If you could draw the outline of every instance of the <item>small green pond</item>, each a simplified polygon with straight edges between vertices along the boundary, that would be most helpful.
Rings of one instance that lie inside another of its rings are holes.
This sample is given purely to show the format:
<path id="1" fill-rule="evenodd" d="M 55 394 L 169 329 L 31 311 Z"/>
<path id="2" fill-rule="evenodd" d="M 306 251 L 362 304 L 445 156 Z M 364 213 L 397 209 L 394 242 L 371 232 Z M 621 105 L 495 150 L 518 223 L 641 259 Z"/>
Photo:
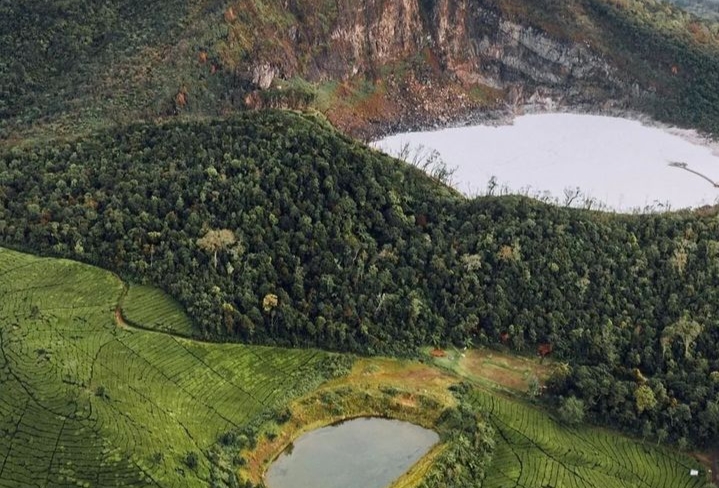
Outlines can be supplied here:
<path id="1" fill-rule="evenodd" d="M 274 461 L 266 474 L 267 488 L 385 488 L 403 474 L 439 441 L 439 436 L 435 432 L 407 422 L 377 418 L 361 418 L 318 429 L 302 436 Z"/>

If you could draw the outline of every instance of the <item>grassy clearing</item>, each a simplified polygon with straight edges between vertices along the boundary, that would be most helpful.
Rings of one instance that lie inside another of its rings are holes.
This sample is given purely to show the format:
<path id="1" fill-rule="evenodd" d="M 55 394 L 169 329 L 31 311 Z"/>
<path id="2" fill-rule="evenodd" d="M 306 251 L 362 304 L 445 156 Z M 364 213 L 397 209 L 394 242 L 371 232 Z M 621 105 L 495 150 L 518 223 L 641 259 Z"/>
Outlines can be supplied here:
<path id="1" fill-rule="evenodd" d="M 477 383 L 494 388 L 502 388 L 521 393 L 525 393 L 529 387 L 529 381 L 532 377 L 536 377 L 540 383 L 544 382 L 551 372 L 551 362 L 540 363 L 538 359 L 518 356 L 487 349 L 470 349 L 463 351 L 453 349 L 446 351 L 446 356 L 433 358 L 434 364 L 452 371 L 465 378 Z"/>
<path id="2" fill-rule="evenodd" d="M 151 286 L 144 285 L 130 284 L 121 305 L 122 316 L 129 323 L 159 331 L 187 337 L 192 336 L 195 331 L 191 322 L 180 305 L 161 290 Z"/>
<path id="3" fill-rule="evenodd" d="M 315 380 L 315 368 L 326 354 L 311 350 L 288 350 L 232 344 L 216 345 L 200 343 L 160 333 L 117 328 L 112 318 L 124 285 L 109 272 L 70 261 L 39 258 L 0 249 L 0 439 L 0 486 L 207 486 L 213 470 L 208 450 L 222 433 L 248 423 L 265 409 L 284 403 L 297 385 Z M 187 463 L 187 454 L 194 451 L 198 463 Z"/>

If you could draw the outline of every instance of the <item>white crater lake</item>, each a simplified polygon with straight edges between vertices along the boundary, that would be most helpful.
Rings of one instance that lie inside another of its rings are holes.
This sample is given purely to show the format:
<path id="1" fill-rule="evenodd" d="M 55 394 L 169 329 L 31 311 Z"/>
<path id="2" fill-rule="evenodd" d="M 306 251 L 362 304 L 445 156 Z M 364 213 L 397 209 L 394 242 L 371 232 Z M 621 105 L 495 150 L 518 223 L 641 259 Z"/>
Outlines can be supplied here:
<path id="1" fill-rule="evenodd" d="M 435 149 L 450 169 L 457 169 L 452 178 L 453 186 L 469 196 L 486 194 L 490 180 L 494 177 L 497 184 L 494 193 L 518 193 L 547 199 L 562 204 L 567 200 L 565 194 L 579 188 L 583 196 L 573 202 L 573 206 L 584 206 L 592 200 L 594 209 L 599 201 L 608 209 L 621 212 L 691 208 L 715 204 L 719 198 L 719 189 L 711 183 L 719 181 L 719 156 L 715 148 L 692 131 L 647 126 L 638 121 L 614 117 L 558 113 L 519 116 L 511 125 L 460 127 L 428 132 L 400 133 L 375 142 L 374 146 L 394 156 L 408 143 L 413 155 L 421 147 L 424 155 Z M 685 163 L 687 168 L 671 167 L 669 162 Z M 698 171 L 711 181 L 687 170 Z"/>

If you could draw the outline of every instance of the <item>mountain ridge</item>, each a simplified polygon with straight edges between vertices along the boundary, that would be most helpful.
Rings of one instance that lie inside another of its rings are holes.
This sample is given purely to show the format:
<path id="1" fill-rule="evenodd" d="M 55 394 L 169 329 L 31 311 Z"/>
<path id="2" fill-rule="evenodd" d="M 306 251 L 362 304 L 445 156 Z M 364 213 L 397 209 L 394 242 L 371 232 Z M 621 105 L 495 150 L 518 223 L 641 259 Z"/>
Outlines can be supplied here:
<path id="1" fill-rule="evenodd" d="M 558 105 L 637 110 L 669 122 L 713 132 L 719 119 L 713 86 L 719 76 L 719 32 L 713 23 L 702 21 L 664 3 L 603 0 L 539 1 L 507 0 L 462 0 L 342 1 L 282 2 L 278 0 L 177 0 L 153 8 L 133 0 L 113 0 L 101 8 L 82 10 L 82 2 L 73 1 L 42 4 L 5 4 L 0 19 L 0 52 L 6 61 L 0 68 L 0 135 L 9 145 L 26 137 L 90 132 L 95 128 L 144 120 L 224 116 L 251 108 L 312 108 L 325 114 L 335 126 L 350 134 L 366 138 L 398 128 L 445 123 L 478 113 L 509 113 L 523 105 L 551 100 Z"/>
<path id="2" fill-rule="evenodd" d="M 0 152 L 0 243 L 29 251 L 80 260 L 112 269 L 130 281 L 155 283 L 180 302 L 205 338 L 298 347 L 316 347 L 374 355 L 415 356 L 418 346 L 449 344 L 459 347 L 505 344 L 519 351 L 531 351 L 544 343 L 573 366 L 553 383 L 554 395 L 583 397 L 596 419 L 636 432 L 645 425 L 649 435 L 664 435 L 676 442 L 710 443 L 718 431 L 719 361 L 716 344 L 719 248 L 716 209 L 650 215 L 619 215 L 564 208 L 517 196 L 464 198 L 416 169 L 369 148 L 317 120 L 298 113 L 264 111 L 225 120 L 116 128 L 66 143 L 19 148 Z M 655 397 L 655 409 L 635 408 L 634 391 L 645 383 Z M 678 414 L 707 419 L 698 423 L 675 422 Z"/>

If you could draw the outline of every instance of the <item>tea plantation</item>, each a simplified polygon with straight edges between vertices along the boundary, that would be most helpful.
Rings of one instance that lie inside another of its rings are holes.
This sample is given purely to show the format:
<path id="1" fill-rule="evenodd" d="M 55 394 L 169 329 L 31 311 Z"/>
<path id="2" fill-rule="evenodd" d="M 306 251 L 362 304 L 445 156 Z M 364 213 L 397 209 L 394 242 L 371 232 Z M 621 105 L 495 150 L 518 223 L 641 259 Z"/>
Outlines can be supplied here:
<path id="1" fill-rule="evenodd" d="M 700 488 L 706 486 L 704 476 L 690 477 L 690 469 L 700 470 L 695 461 L 650 443 L 643 443 L 597 428 L 572 428 L 557 422 L 540 410 L 511 399 L 478 390 L 474 390 L 473 399 L 486 414 L 495 431 L 495 449 L 492 467 L 488 472 L 483 487 L 488 488 L 521 487 L 605 487 Z"/>
<path id="2" fill-rule="evenodd" d="M 149 329 L 156 328 L 185 334 L 193 331 L 190 322 L 170 298 L 149 287 L 130 287 L 127 295 L 122 282 L 109 271 L 66 260 L 42 258 L 0 248 L 0 487 L 61 486 L 239 486 L 235 465 L 216 452 L 223 434 L 239 432 L 262 419 L 262 414 L 283 407 L 289 400 L 318 386 L 327 377 L 325 361 L 333 355 L 314 350 L 286 349 L 230 344 L 209 344 Z M 537 408 L 490 391 L 477 389 L 470 393 L 471 401 L 482 409 L 495 432 L 493 460 L 484 481 L 476 485 L 487 487 L 601 487 L 702 488 L 706 476 L 690 477 L 688 473 L 699 466 L 686 456 L 598 429 L 569 428 L 557 422 Z M 135 328 L 119 317 L 118 304 L 123 306 L 122 316 L 146 329 Z M 424 486 L 436 486 L 429 478 Z"/>
<path id="3" fill-rule="evenodd" d="M 194 331 L 191 322 L 180 305 L 159 289 L 151 286 L 133 284 L 128 287 L 126 296 L 121 300 L 121 308 L 122 318 L 129 323 L 141 327 L 170 333 L 182 336 L 192 336 Z"/>
<path id="4" fill-rule="evenodd" d="M 8 250 L 0 250 L 0 487 L 61 486 L 207 486 L 212 478 L 228 477 L 208 460 L 209 449 L 221 434 L 248 423 L 263 410 L 286 401 L 287 394 L 306 382 L 321 381 L 316 369 L 327 355 L 313 350 L 289 350 L 237 345 L 209 345 L 155 332 L 117 328 L 113 315 L 124 286 L 113 274 L 96 268 L 64 260 L 38 258 Z M 132 316 L 139 319 L 143 310 L 136 309 Z"/>

